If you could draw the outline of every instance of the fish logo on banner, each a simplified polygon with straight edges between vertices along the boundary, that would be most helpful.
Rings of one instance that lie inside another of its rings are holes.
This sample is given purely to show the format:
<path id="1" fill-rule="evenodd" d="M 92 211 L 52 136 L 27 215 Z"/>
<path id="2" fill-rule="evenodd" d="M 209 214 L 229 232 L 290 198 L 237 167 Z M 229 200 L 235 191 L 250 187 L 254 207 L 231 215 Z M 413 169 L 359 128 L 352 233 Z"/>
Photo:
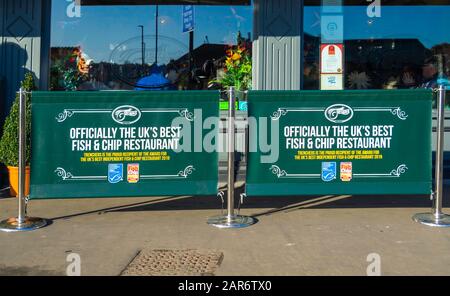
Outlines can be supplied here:
<path id="1" fill-rule="evenodd" d="M 111 184 L 117 183 L 123 180 L 123 164 L 109 164 L 108 167 L 108 179 L 109 183 L 113 183 Z"/>
<path id="2" fill-rule="evenodd" d="M 118 123 L 124 125 L 130 125 L 140 120 L 142 114 L 140 110 L 137 108 L 133 106 L 129 105 L 123 105 L 125 106 L 120 106 L 113 110 L 111 115 L 113 120 Z"/>
<path id="3" fill-rule="evenodd" d="M 323 181 L 328 182 L 332 181 L 332 180 L 336 179 L 336 162 L 322 162 L 322 168 L 321 177 Z"/>
<path id="4" fill-rule="evenodd" d="M 336 104 L 329 106 L 325 111 L 325 116 L 328 121 L 335 123 L 344 123 L 352 119 L 354 114 L 354 112 L 352 108 L 346 105 L 342 104 Z"/>

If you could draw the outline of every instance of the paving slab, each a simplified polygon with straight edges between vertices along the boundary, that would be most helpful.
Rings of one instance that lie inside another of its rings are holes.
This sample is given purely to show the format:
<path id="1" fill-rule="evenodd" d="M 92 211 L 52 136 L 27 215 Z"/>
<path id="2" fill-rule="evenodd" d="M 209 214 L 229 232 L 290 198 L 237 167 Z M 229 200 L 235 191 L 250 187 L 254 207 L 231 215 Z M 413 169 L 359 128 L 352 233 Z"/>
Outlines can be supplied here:
<path id="1" fill-rule="evenodd" d="M 366 275 L 368 254 L 376 253 L 381 257 L 381 275 L 450 275 L 450 229 L 430 228 L 413 222 L 411 217 L 416 213 L 429 211 L 430 199 L 425 196 L 344 196 L 248 198 L 241 213 L 255 216 L 259 221 L 256 225 L 242 229 L 217 229 L 206 224 L 207 218 L 219 214 L 221 206 L 218 197 L 170 197 L 46 200 L 34 200 L 30 202 L 29 211 L 31 215 L 52 219 L 52 224 L 36 231 L 19 233 L 0 233 L 0 275 L 65 275 L 68 264 L 66 260 L 68 254 L 77 253 L 81 257 L 81 275 L 119 275 L 141 249 L 192 249 L 215 250 L 223 253 L 223 260 L 214 275 Z M 0 202 L 0 215 L 2 219 L 16 215 L 17 199 L 4 197 Z M 446 212 L 450 213 L 446 202 Z"/>

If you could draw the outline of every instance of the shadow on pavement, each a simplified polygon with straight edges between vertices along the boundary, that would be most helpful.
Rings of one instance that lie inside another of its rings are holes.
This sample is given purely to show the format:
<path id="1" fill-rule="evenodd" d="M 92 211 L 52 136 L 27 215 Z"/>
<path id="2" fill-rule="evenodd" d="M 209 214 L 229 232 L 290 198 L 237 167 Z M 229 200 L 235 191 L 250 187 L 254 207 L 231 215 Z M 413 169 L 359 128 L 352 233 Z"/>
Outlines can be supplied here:
<path id="1" fill-rule="evenodd" d="M 310 209 L 322 209 L 331 208 L 335 209 L 356 208 L 431 208 L 432 202 L 429 195 L 367 195 L 363 196 L 341 195 L 325 195 L 321 196 L 284 196 L 262 197 L 246 197 L 242 209 L 261 209 L 252 213 L 254 217 L 269 215 L 279 212 L 287 212 L 309 208 Z M 76 213 L 69 215 L 50 218 L 54 220 L 69 219 L 74 217 L 93 214 L 101 214 L 117 212 L 161 211 L 205 210 L 217 210 L 218 215 L 221 210 L 221 199 L 215 196 L 169 196 L 171 197 L 149 198 L 141 202 L 133 203 L 124 203 L 123 205 L 103 208 L 85 212 Z M 444 207 L 450 207 L 450 195 L 446 194 L 444 198 Z M 242 187 L 236 190 L 236 197 L 235 204 L 238 205 L 239 201 L 239 196 L 243 189 Z M 223 205 L 226 209 L 226 194 L 225 195 L 225 204 Z"/>
<path id="2" fill-rule="evenodd" d="M 431 201 L 429 196 L 420 195 L 410 196 L 362 196 L 340 195 L 325 195 L 323 196 L 299 196 L 282 197 L 278 196 L 270 197 L 247 197 L 244 201 L 242 208 L 253 209 L 294 209 L 298 207 L 302 208 L 306 207 L 319 209 L 322 208 L 423 208 L 431 207 Z M 175 200 L 169 200 L 165 202 L 156 203 L 150 202 L 134 207 L 123 206 L 126 208 L 118 208 L 110 211 L 118 212 L 125 211 L 155 211 L 186 210 L 221 209 L 221 200 L 216 197 L 186 197 Z M 443 206 L 450 206 L 450 202 L 446 202 Z M 234 203 L 238 204 L 238 197 Z"/>
<path id="3" fill-rule="evenodd" d="M 52 270 L 48 270 L 40 268 L 42 267 L 17 266 L 13 267 L 0 265 L 0 276 L 61 276 L 65 274 Z"/>
<path id="4" fill-rule="evenodd" d="M 103 214 L 107 212 L 112 212 L 121 210 L 123 211 L 130 208 L 137 208 L 148 205 L 150 203 L 157 203 L 167 201 L 171 201 L 169 200 L 182 198 L 184 197 L 165 197 L 163 198 L 155 199 L 150 201 L 146 201 L 118 206 L 104 208 L 100 209 L 96 209 L 91 211 L 77 213 L 69 215 L 62 216 L 50 218 L 52 220 L 56 220 L 69 219 L 75 217 L 86 215 L 95 214 Z"/>

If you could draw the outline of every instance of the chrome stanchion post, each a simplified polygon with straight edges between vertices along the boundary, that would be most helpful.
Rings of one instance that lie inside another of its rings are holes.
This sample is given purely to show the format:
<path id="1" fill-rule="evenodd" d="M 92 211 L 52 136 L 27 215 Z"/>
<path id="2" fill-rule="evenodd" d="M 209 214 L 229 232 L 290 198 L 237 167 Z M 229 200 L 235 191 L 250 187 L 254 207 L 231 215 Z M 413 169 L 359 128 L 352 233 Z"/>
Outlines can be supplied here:
<path id="1" fill-rule="evenodd" d="M 255 223 L 257 221 L 251 217 L 239 215 L 235 214 L 234 202 L 235 168 L 234 164 L 235 160 L 235 117 L 236 95 L 234 87 L 230 87 L 228 94 L 229 104 L 227 126 L 227 153 L 228 157 L 227 170 L 227 215 L 214 217 L 208 219 L 208 224 L 220 228 L 241 228 L 249 226 Z"/>
<path id="2" fill-rule="evenodd" d="M 446 89 L 445 85 L 440 85 L 438 92 L 438 102 L 437 109 L 438 107 L 437 126 L 437 141 L 435 167 L 435 191 L 433 195 L 433 207 L 431 213 L 424 213 L 416 214 L 413 218 L 414 221 L 428 226 L 441 227 L 450 227 L 450 216 L 445 214 L 442 211 L 443 201 L 443 171 L 444 137 L 444 125 L 445 105 Z"/>
<path id="3" fill-rule="evenodd" d="M 235 174 L 235 168 L 234 164 L 235 160 L 235 106 L 236 101 L 235 90 L 232 86 L 229 91 L 229 99 L 228 122 L 227 130 L 229 135 L 228 140 L 227 150 L 228 156 L 228 161 L 227 165 L 228 167 L 227 174 L 228 172 L 227 185 L 227 219 L 229 223 L 234 216 L 234 196 Z"/>
<path id="4" fill-rule="evenodd" d="M 19 93 L 19 147 L 18 151 L 19 155 L 19 168 L 18 173 L 19 177 L 18 184 L 18 204 L 19 210 L 17 220 L 18 224 L 23 224 L 25 221 L 25 177 L 26 161 L 25 157 L 26 141 L 26 98 L 24 92 L 22 88 L 20 88 Z"/>
<path id="5" fill-rule="evenodd" d="M 35 230 L 44 226 L 48 223 L 46 220 L 41 218 L 27 217 L 26 214 L 25 185 L 26 155 L 26 98 L 25 91 L 20 87 L 19 94 L 19 152 L 19 172 L 18 213 L 17 217 L 10 218 L 0 222 L 0 231 L 11 232 Z"/>

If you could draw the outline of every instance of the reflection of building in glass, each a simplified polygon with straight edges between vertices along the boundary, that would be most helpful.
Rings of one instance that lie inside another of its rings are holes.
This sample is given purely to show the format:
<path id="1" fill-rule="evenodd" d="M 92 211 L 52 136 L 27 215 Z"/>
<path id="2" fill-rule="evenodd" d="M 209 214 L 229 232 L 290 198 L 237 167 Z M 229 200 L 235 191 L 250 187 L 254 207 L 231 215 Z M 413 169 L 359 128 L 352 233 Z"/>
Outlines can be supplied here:
<path id="1" fill-rule="evenodd" d="M 227 46 L 222 44 L 203 44 L 193 50 L 192 55 L 193 62 L 191 75 L 198 89 L 207 89 L 209 81 L 217 76 L 217 71 L 223 68 Z M 189 54 L 186 54 L 174 61 L 172 63 L 182 77 L 184 72 L 188 71 L 189 59 Z"/>
<path id="2" fill-rule="evenodd" d="M 450 44 L 445 44 L 437 45 L 430 49 L 426 48 L 418 39 L 360 39 L 356 40 L 344 40 L 346 88 L 368 88 L 372 89 L 393 88 L 405 88 L 418 87 L 423 79 L 422 74 L 422 67 L 427 59 L 435 55 L 442 54 L 444 62 L 444 74 L 449 75 L 449 64 L 448 57 L 450 53 Z M 319 85 L 319 59 L 320 37 L 304 34 L 304 89 L 318 89 Z"/>
<path id="3" fill-rule="evenodd" d="M 189 71 L 189 54 L 187 53 L 164 64 L 159 67 L 165 77 L 172 83 L 174 88 L 179 89 L 207 89 L 209 81 L 217 76 L 217 72 L 222 69 L 225 59 L 225 54 L 228 46 L 221 44 L 209 44 L 205 43 L 194 49 L 192 53 L 192 71 Z M 137 86 L 137 82 L 142 78 L 151 74 L 151 65 L 124 61 L 123 63 L 101 62 L 92 62 L 89 67 L 89 72 L 83 80 L 78 82 L 77 90 L 133 90 Z M 65 90 L 64 83 L 64 73 L 61 72 L 61 67 L 68 69 L 68 61 L 73 53 L 79 47 L 55 47 L 51 49 L 51 90 Z"/>

